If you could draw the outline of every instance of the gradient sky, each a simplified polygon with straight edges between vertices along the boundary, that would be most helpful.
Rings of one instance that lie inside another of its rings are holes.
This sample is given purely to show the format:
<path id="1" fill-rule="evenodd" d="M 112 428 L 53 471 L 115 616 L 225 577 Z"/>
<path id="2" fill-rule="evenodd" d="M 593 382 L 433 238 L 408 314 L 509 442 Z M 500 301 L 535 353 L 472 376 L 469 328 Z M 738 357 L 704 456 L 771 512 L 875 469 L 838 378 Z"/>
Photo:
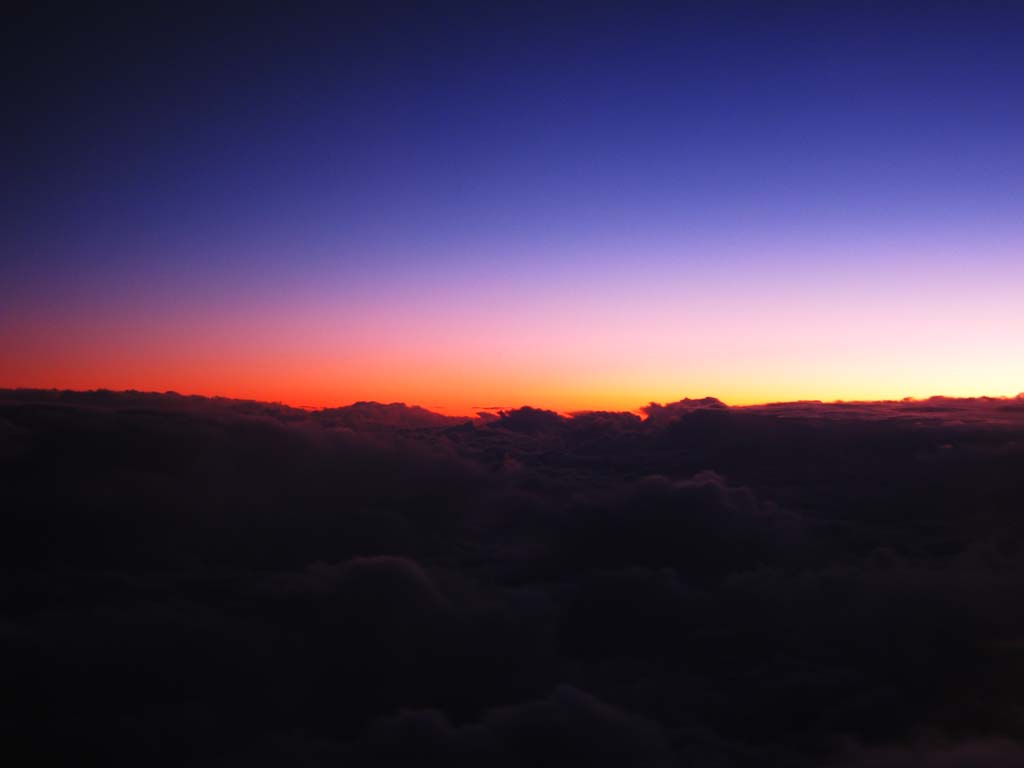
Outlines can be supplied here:
<path id="1" fill-rule="evenodd" d="M 733 404 L 806 398 L 853 399 L 1019 393 L 1024 385 L 1024 6 L 1016 3 L 699 4 L 576 10 L 529 3 L 515 10 L 446 6 L 334 11 L 225 12 L 66 16 L 37 5 L 7 25 L 0 264 L 0 387 L 127 388 L 258 398 L 319 407 L 365 399 L 412 402 L 448 412 L 530 404 L 563 410 L 636 407 L 648 401 L 713 395 Z"/>

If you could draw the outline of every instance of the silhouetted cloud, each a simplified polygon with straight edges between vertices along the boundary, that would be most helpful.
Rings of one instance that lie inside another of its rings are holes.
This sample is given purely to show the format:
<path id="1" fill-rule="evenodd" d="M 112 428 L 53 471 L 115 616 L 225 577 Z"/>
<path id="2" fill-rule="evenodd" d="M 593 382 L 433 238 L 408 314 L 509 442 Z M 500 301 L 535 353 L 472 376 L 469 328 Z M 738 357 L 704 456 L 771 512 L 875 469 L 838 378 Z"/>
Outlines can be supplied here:
<path id="1" fill-rule="evenodd" d="M 465 418 L 449 417 L 434 413 L 418 406 L 408 406 L 402 403 L 383 404 L 374 402 L 358 402 L 348 406 L 337 408 L 329 408 L 317 411 L 312 415 L 317 421 L 329 427 L 342 426 L 356 430 L 378 428 L 408 428 L 442 427 L 464 422 Z"/>
<path id="2" fill-rule="evenodd" d="M 558 430 L 563 427 L 566 419 L 553 411 L 537 409 L 527 406 L 512 410 L 500 412 L 497 425 L 507 430 L 531 434 Z"/>
<path id="3" fill-rule="evenodd" d="M 727 409 L 726 405 L 716 398 L 709 397 L 698 399 L 685 398 L 682 400 L 670 403 L 664 405 L 652 402 L 642 409 L 648 419 L 653 424 L 662 424 L 685 414 L 704 409 Z"/>

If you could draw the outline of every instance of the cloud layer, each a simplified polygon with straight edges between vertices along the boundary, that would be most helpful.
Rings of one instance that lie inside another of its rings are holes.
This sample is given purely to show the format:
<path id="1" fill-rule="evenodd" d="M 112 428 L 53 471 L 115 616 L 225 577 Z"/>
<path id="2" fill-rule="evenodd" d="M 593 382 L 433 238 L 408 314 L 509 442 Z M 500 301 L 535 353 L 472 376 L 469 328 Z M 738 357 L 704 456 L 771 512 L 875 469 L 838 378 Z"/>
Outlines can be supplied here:
<path id="1" fill-rule="evenodd" d="M 5 744 L 59 764 L 462 765 L 940 766 L 1021 764 L 1024 523 L 1019 516 L 1024 459 L 1024 399 L 728 407 L 710 398 L 647 407 L 645 419 L 626 413 L 557 414 L 530 408 L 506 409 L 487 419 L 452 419 L 405 406 L 370 404 L 310 412 L 270 404 L 143 393 L 0 391 L 0 478 L 5 496 L 0 545 L 7 572 L 1 589 Z"/>

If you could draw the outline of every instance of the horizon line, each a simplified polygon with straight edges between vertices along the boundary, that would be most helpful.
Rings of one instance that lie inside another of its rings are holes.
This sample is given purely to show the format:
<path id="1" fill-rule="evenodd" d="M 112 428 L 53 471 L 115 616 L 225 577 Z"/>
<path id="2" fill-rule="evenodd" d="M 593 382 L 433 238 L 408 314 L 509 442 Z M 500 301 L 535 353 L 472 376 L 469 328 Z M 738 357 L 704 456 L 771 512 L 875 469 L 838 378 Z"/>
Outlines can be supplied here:
<path id="1" fill-rule="evenodd" d="M 711 395 L 699 397 L 682 396 L 678 399 L 661 402 L 652 400 L 631 410 L 597 409 L 561 410 L 523 403 L 513 406 L 470 406 L 476 413 L 443 413 L 437 409 L 445 406 L 429 406 L 403 401 L 385 401 L 360 399 L 345 403 L 329 405 L 314 405 L 293 403 L 275 399 L 264 399 L 217 394 L 185 393 L 176 390 L 116 389 L 103 387 L 80 389 L 53 387 L 0 387 L 0 393 L 26 393 L 35 392 L 83 394 L 133 394 L 167 396 L 213 400 L 224 400 L 280 406 L 312 413 L 361 405 L 395 406 L 420 409 L 432 414 L 452 418 L 478 419 L 485 412 L 497 414 L 528 408 L 555 413 L 565 417 L 595 413 L 629 413 L 645 416 L 651 406 L 666 406 L 678 403 L 690 402 L 695 404 L 711 401 L 727 408 L 738 409 L 807 404 L 830 405 L 860 405 L 926 402 L 934 400 L 954 401 L 1003 400 L 1008 401 L 1024 399 L 1024 391 L 1011 395 L 998 395 L 982 394 L 963 396 L 935 394 L 924 397 L 907 396 L 895 398 L 865 399 L 834 399 L 808 398 L 731 404 Z"/>

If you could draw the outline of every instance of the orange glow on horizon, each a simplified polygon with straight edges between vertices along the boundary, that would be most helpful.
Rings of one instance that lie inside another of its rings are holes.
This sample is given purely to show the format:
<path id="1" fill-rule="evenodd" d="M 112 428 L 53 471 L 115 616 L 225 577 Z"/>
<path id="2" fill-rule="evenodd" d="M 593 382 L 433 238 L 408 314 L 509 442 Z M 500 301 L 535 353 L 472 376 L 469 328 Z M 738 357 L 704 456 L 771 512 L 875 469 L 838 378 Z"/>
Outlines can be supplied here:
<path id="1" fill-rule="evenodd" d="M 668 275 L 603 275 L 584 285 L 576 278 L 467 290 L 465 286 L 436 284 L 374 300 L 370 291 L 347 299 L 331 281 L 275 293 L 251 292 L 220 303 L 173 292 L 148 302 L 128 292 L 108 300 L 55 293 L 43 301 L 14 298 L 0 324 L 0 387 L 166 391 L 279 402 L 294 406 L 333 407 L 359 401 L 402 402 L 453 415 L 471 415 L 481 408 L 531 406 L 566 412 L 589 410 L 633 411 L 649 403 L 713 396 L 732 406 L 802 400 L 861 401 L 948 396 L 1014 396 L 1024 389 L 1024 355 L 1019 353 L 1024 311 L 1019 292 L 1024 264 L 1008 270 L 995 282 L 989 274 L 958 265 L 922 272 L 911 264 L 886 271 L 828 266 L 780 277 L 764 270 Z"/>
<path id="2" fill-rule="evenodd" d="M 584 411 L 621 411 L 637 413 L 650 402 L 667 403 L 687 398 L 715 397 L 728 405 L 738 407 L 798 401 L 845 402 L 897 401 L 905 399 L 924 400 L 933 396 L 1015 398 L 1021 387 L 1005 386 L 982 390 L 966 386 L 904 389 L 866 386 L 838 391 L 811 391 L 807 389 L 785 389 L 781 387 L 744 390 L 724 382 L 717 386 L 655 386 L 624 389 L 589 387 L 539 387 L 515 394 L 510 390 L 453 390 L 443 394 L 435 389 L 402 388 L 400 384 L 382 382 L 376 388 L 368 382 L 359 387 L 341 386 L 336 389 L 310 381 L 298 382 L 285 377 L 255 385 L 212 376 L 205 370 L 194 377 L 196 384 L 190 385 L 187 376 L 175 376 L 166 381 L 144 376 L 125 378 L 114 376 L 29 377 L 21 380 L 0 379 L 0 387 L 86 391 L 93 390 L 164 392 L 275 403 L 308 410 L 346 406 L 359 401 L 398 402 L 453 416 L 472 416 L 483 410 L 509 409 L 527 406 L 547 409 L 566 414 Z"/>

